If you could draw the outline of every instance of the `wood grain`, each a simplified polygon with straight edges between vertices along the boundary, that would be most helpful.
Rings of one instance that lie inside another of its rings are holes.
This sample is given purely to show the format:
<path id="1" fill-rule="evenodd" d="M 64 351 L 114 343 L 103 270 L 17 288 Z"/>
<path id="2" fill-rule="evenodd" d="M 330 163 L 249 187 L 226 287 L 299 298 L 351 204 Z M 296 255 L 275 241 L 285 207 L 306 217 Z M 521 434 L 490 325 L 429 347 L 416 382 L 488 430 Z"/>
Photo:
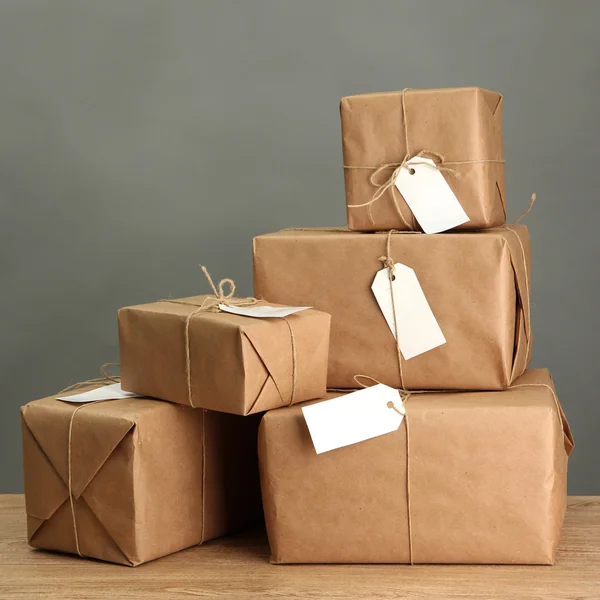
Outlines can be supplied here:
<path id="1" fill-rule="evenodd" d="M 472 600 L 600 600 L 600 497 L 571 497 L 557 563 L 554 567 L 464 566 L 424 566 L 384 565 L 346 566 L 341 565 L 275 566 L 268 563 L 269 550 L 264 533 L 260 531 L 227 538 L 184 551 L 134 569 L 30 549 L 25 542 L 25 521 L 23 497 L 18 495 L 0 496 L 0 599 L 90 600 L 121 599 L 183 600 L 197 598 L 216 598 L 224 600 L 308 598 L 312 600 L 339 599 Z"/>

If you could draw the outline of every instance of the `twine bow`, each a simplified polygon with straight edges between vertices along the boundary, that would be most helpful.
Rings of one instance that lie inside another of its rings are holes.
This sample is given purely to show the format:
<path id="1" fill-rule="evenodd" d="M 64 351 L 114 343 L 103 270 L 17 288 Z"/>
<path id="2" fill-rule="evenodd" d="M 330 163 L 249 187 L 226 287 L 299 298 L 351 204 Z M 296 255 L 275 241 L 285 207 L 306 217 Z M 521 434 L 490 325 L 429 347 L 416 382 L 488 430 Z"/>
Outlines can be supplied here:
<path id="1" fill-rule="evenodd" d="M 369 178 L 370 185 L 376 188 L 370 200 L 364 203 L 359 204 L 347 205 L 351 208 L 355 208 L 368 207 L 368 211 L 372 224 L 374 220 L 372 213 L 372 205 L 376 203 L 390 189 L 393 202 L 399 217 L 407 229 L 412 229 L 416 228 L 416 222 L 412 214 L 413 225 L 409 225 L 401 212 L 397 194 L 396 182 L 403 168 L 412 175 L 416 173 L 413 165 L 418 164 L 422 164 L 439 171 L 448 173 L 460 179 L 461 174 L 454 169 L 448 167 L 442 154 L 432 151 L 422 151 L 412 157 L 408 152 L 400 163 L 386 163 L 375 169 Z M 439 160 L 432 165 L 428 162 L 422 161 L 415 161 L 414 158 L 426 158 L 429 155 L 433 156 Z M 393 168 L 392 174 L 383 182 L 379 182 L 380 173 Z M 409 164 L 410 160 L 414 161 Z"/>
<path id="2" fill-rule="evenodd" d="M 252 297 L 242 298 L 234 298 L 236 287 L 234 281 L 228 278 L 219 280 L 218 286 L 215 286 L 214 281 L 205 266 L 200 265 L 203 272 L 213 292 L 212 296 L 210 295 L 205 298 L 201 305 L 198 305 L 198 309 L 189 315 L 188 319 L 200 312 L 222 312 L 218 304 L 227 304 L 230 306 L 248 306 L 256 304 L 258 300 Z M 166 300 L 172 302 L 191 305 L 195 305 L 189 302 L 174 300 Z M 229 291 L 225 293 L 225 286 L 229 286 Z"/>

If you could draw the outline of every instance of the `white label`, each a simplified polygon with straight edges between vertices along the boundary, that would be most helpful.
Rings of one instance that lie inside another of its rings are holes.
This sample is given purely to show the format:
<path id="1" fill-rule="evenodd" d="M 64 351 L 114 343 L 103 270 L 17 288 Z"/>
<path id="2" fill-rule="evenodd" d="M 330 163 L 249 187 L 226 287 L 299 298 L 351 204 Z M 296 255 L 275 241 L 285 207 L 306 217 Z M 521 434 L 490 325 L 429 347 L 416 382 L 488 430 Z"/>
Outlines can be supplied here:
<path id="1" fill-rule="evenodd" d="M 114 400 L 126 398 L 140 397 L 141 395 L 130 392 L 122 391 L 120 382 L 119 383 L 103 386 L 90 391 L 74 395 L 57 397 L 58 400 L 75 403 L 86 403 L 107 400 Z"/>
<path id="2" fill-rule="evenodd" d="M 405 414 L 405 410 L 398 391 L 383 384 L 379 384 L 340 397 L 303 407 L 302 411 L 308 427 L 317 454 L 350 445 L 389 433 L 398 429 Z"/>
<path id="3" fill-rule="evenodd" d="M 372 290 L 392 333 L 396 338 L 396 325 L 398 333 L 398 342 L 403 358 L 407 360 L 446 343 L 446 340 L 424 294 L 414 270 L 407 266 L 400 263 L 395 263 L 394 270 L 393 293 L 390 287 L 389 268 L 385 268 L 377 272 L 372 285 Z M 392 292 L 395 296 L 392 304 Z M 395 304 L 395 320 L 393 307 Z"/>
<path id="4" fill-rule="evenodd" d="M 282 307 L 266 306 L 262 305 L 245 307 L 231 306 L 224 304 L 219 304 L 219 309 L 226 312 L 243 316 L 258 318 L 283 318 L 288 316 L 310 308 L 312 307 Z"/>
<path id="5" fill-rule="evenodd" d="M 464 210 L 441 172 L 435 168 L 435 164 L 433 160 L 423 157 L 414 157 L 405 164 L 410 167 L 401 169 L 394 183 L 425 233 L 439 233 L 455 227 L 469 221 L 469 218 Z"/>

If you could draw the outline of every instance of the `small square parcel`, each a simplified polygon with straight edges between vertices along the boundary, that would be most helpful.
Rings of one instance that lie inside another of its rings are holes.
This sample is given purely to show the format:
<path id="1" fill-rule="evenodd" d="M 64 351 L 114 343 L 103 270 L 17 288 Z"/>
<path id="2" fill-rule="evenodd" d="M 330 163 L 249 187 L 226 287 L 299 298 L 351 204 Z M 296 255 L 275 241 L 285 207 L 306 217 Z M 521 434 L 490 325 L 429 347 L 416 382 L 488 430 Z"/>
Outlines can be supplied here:
<path id="1" fill-rule="evenodd" d="M 567 460 L 573 444 L 569 427 L 560 407 L 548 370 L 529 370 L 508 390 L 500 392 L 463 392 L 411 394 L 405 402 L 406 418 L 395 432 L 316 455 L 300 405 L 270 411 L 263 417 L 259 431 L 259 456 L 265 520 L 274 563 L 448 563 L 477 564 L 553 564 L 565 511 Z"/>
<path id="2" fill-rule="evenodd" d="M 304 310 L 283 318 L 254 318 L 226 312 L 197 312 L 208 297 L 204 295 L 173 301 L 163 301 L 122 308 L 118 313 L 121 362 L 121 384 L 125 390 L 177 403 L 240 415 L 245 415 L 324 396 L 326 389 L 326 378 L 329 343 L 330 316 L 315 310 Z"/>
<path id="3" fill-rule="evenodd" d="M 312 306 L 331 315 L 331 342 L 329 355 L 328 388 L 356 388 L 355 374 L 364 374 L 392 387 L 410 389 L 503 390 L 526 369 L 531 353 L 531 334 L 529 309 L 530 263 L 530 246 L 527 228 L 522 225 L 513 225 L 475 232 L 445 233 L 431 235 L 412 233 L 369 233 L 330 229 L 286 230 L 254 238 L 254 293 L 272 302 Z M 381 260 L 389 251 L 390 258 L 413 269 L 428 303 L 446 340 L 444 344 L 407 360 L 399 355 L 394 337 L 371 289 L 375 276 L 382 268 Z"/>
<path id="4" fill-rule="evenodd" d="M 350 229 L 366 231 L 419 229 L 418 223 L 402 196 L 393 184 L 381 189 L 405 158 L 424 157 L 434 160 L 469 219 L 457 229 L 482 229 L 504 224 L 506 219 L 502 124 L 502 97 L 499 93 L 474 87 L 437 89 L 413 89 L 396 92 L 370 93 L 343 98 L 340 105 L 344 170 L 348 224 Z"/>
<path id="5" fill-rule="evenodd" d="M 260 499 L 256 451 L 257 417 L 242 417 L 191 408 L 149 399 L 135 398 L 84 404 L 72 404 L 50 397 L 30 403 L 21 408 L 28 539 L 32 547 L 76 554 L 130 566 L 146 562 L 260 522 Z"/>

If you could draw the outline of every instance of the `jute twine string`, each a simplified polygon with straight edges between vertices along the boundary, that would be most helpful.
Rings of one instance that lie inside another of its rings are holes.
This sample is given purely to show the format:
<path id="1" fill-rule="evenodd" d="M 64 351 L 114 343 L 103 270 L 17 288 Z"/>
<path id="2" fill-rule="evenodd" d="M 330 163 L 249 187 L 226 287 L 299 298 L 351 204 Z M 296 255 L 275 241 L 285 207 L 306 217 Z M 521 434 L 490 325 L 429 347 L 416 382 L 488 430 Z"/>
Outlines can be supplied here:
<path id="1" fill-rule="evenodd" d="M 510 232 L 516 239 L 519 245 L 522 254 L 524 270 L 525 297 L 530 298 L 530 285 L 528 271 L 526 261 L 526 255 L 524 246 L 520 237 L 512 227 L 514 225 L 519 223 L 523 218 L 529 214 L 532 209 L 537 197 L 534 192 L 531 196 L 529 204 L 527 208 L 516 220 L 509 224 L 501 227 L 501 228 Z M 531 336 L 527 327 L 525 327 L 525 332 L 527 345 L 526 352 L 526 358 L 531 354 Z M 527 305 L 527 319 L 530 323 L 531 317 L 531 306 L 529 302 Z"/>
<path id="2" fill-rule="evenodd" d="M 196 408 L 193 398 L 192 379 L 192 368 L 190 342 L 190 326 L 193 319 L 204 313 L 217 313 L 222 312 L 218 304 L 224 304 L 235 307 L 243 307 L 257 304 L 261 301 L 254 297 L 234 298 L 236 287 L 233 279 L 222 279 L 216 287 L 214 282 L 206 267 L 201 265 L 202 270 L 214 294 L 205 298 L 199 305 L 189 301 L 172 299 L 164 299 L 160 301 L 198 307 L 186 317 L 184 332 L 186 361 L 185 366 L 188 395 L 188 402 L 190 406 Z M 292 351 L 292 387 L 288 406 L 293 403 L 296 389 L 297 371 L 296 341 L 293 329 L 287 317 L 283 319 L 289 328 Z M 229 288 L 226 294 L 225 285 Z"/>
<path id="3" fill-rule="evenodd" d="M 401 93 L 401 100 L 403 120 L 403 126 L 406 154 L 400 163 L 388 163 L 378 166 L 350 165 L 342 165 L 345 170 L 357 170 L 361 169 L 374 171 L 369 179 L 370 184 L 376 188 L 370 200 L 360 204 L 347 204 L 348 208 L 362 208 L 367 207 L 370 221 L 375 224 L 372 212 L 372 206 L 381 199 L 387 190 L 391 190 L 393 204 L 400 219 L 407 229 L 417 229 L 417 224 L 414 216 L 411 211 L 411 226 L 403 216 L 398 201 L 395 183 L 402 169 L 407 169 L 411 175 L 415 172 L 411 165 L 407 165 L 408 160 L 418 157 L 434 156 L 438 161 L 433 166 L 424 162 L 413 164 L 425 164 L 439 171 L 445 172 L 459 179 L 462 174 L 448 165 L 456 166 L 469 164 L 490 163 L 505 164 L 505 159 L 481 159 L 458 161 L 446 161 L 444 156 L 436 151 L 424 150 L 412 155 L 410 148 L 410 144 L 407 119 L 406 95 L 410 88 L 405 88 Z M 378 182 L 379 173 L 390 169 L 394 169 L 389 178 L 382 182 Z"/>
<path id="4" fill-rule="evenodd" d="M 288 405 L 291 406 L 294 402 L 296 387 L 297 371 L 297 367 L 296 342 L 294 332 L 292 326 L 287 317 L 284 317 L 283 319 L 288 327 L 290 335 L 291 342 L 292 358 L 292 387 L 290 395 L 290 399 Z"/>
<path id="5" fill-rule="evenodd" d="M 400 381 L 400 388 L 404 388 L 402 361 L 402 355 L 400 350 L 398 324 L 396 316 L 396 305 L 394 289 L 395 271 L 395 263 L 391 256 L 391 238 L 394 233 L 398 233 L 398 230 L 390 230 L 387 235 L 386 254 L 378 259 L 384 266 L 388 268 L 388 274 L 390 287 L 390 291 L 394 321 L 395 340 L 397 353 L 397 357 Z"/>
<path id="6" fill-rule="evenodd" d="M 411 488 L 410 463 L 409 457 L 410 441 L 410 433 L 408 417 L 408 413 L 406 407 L 407 402 L 414 394 L 427 393 L 425 390 L 409 391 L 401 388 L 397 388 L 403 409 L 401 412 L 393 403 L 389 402 L 388 407 L 404 417 L 404 421 L 406 434 L 406 488 L 407 510 L 407 523 L 408 539 L 409 561 L 413 566 L 413 545 L 412 524 L 411 501 L 411 496 L 410 492 Z M 378 380 L 370 376 L 362 374 L 358 374 L 354 376 L 355 382 L 362 388 L 370 387 L 359 380 L 366 379 L 376 384 L 382 384 Z"/>
<path id="7" fill-rule="evenodd" d="M 408 541 L 409 561 L 410 565 L 414 565 L 413 533 L 411 507 L 411 484 L 410 451 L 410 434 L 408 414 L 406 406 L 409 399 L 413 396 L 418 394 L 439 393 L 457 393 L 464 392 L 464 390 L 413 390 L 397 389 L 403 409 L 403 413 L 392 402 L 388 402 L 388 407 L 404 417 L 404 421 L 406 434 L 406 489 Z M 528 383 L 513 385 L 508 387 L 506 391 L 521 388 L 526 388 L 541 387 L 546 388 L 551 392 L 559 421 L 561 429 L 563 428 L 562 417 L 562 412 L 559 401 L 554 389 L 549 385 L 545 383 Z M 368 375 L 359 374 L 354 376 L 354 379 L 359 386 L 363 388 L 371 387 L 359 381 L 362 379 L 366 379 L 376 384 L 382 384 L 378 380 Z"/>
<path id="8" fill-rule="evenodd" d="M 408 418 L 408 413 L 405 407 L 413 392 L 401 389 L 398 389 L 399 396 L 404 412 L 400 411 L 392 402 L 388 403 L 388 407 L 403 415 L 406 434 L 406 488 L 407 510 L 407 523 L 408 539 L 409 561 L 413 566 L 413 543 L 412 528 L 411 499 L 410 492 L 411 488 L 410 465 L 409 457 L 410 441 L 410 434 Z M 379 385 L 381 382 L 367 375 L 358 374 L 353 377 L 358 385 L 364 388 L 371 387 L 361 383 L 360 379 L 367 379 Z"/>
<path id="9" fill-rule="evenodd" d="M 120 376 L 110 375 L 107 370 L 110 367 L 114 367 L 119 368 L 120 366 L 118 363 L 108 362 L 103 364 L 100 368 L 101 377 L 95 378 L 80 382 L 75 383 L 58 392 L 57 396 L 68 392 L 77 390 L 83 387 L 95 384 L 102 385 L 107 385 L 120 382 Z"/>
<path id="10" fill-rule="evenodd" d="M 513 230 L 511 225 L 505 225 L 503 228 L 512 233 L 518 242 L 522 253 L 524 269 L 525 297 L 530 298 L 530 287 L 528 271 L 526 263 L 526 258 L 525 249 L 519 235 Z M 531 337 L 527 327 L 524 329 L 527 340 L 526 358 L 530 355 L 531 349 Z M 527 304 L 527 318 L 529 322 L 531 319 L 531 305 L 529 301 Z M 525 214 L 531 209 L 525 212 Z"/>
<path id="11" fill-rule="evenodd" d="M 72 434 L 74 418 L 77 412 L 83 408 L 86 404 L 81 404 L 74 409 L 69 422 L 68 439 L 68 490 L 73 528 L 75 542 L 77 554 L 81 557 L 83 556 L 80 550 L 78 531 L 77 527 L 72 486 Z"/>
<path id="12" fill-rule="evenodd" d="M 309 228 L 303 227 L 284 228 L 282 231 L 300 231 L 320 233 L 358 233 L 357 231 L 349 229 L 345 227 L 311 227 Z M 530 200 L 527 208 L 517 219 L 510 223 L 510 225 L 517 224 L 532 210 L 533 205 L 537 198 L 536 194 L 534 193 L 530 196 Z M 395 233 L 404 235 L 408 234 L 441 235 L 439 234 L 424 234 L 424 232 L 416 230 L 394 230 Z M 390 230 L 378 230 L 371 233 L 388 233 Z"/>
<path id="13" fill-rule="evenodd" d="M 72 520 L 76 551 L 79 556 L 83 556 L 80 549 L 79 538 L 76 519 L 73 493 L 72 488 L 72 439 L 74 418 L 77 413 L 88 404 L 84 403 L 76 407 L 72 413 L 70 418 L 68 432 L 68 491 Z M 57 395 L 58 396 L 71 391 L 75 391 L 89 385 L 107 385 L 120 382 L 120 376 L 113 376 L 108 373 L 107 368 L 113 366 L 120 366 L 116 363 L 106 363 L 101 366 L 100 371 L 102 376 L 73 384 L 60 391 Z"/>
<path id="14" fill-rule="evenodd" d="M 530 198 L 530 201 L 528 206 L 526 210 L 522 212 L 520 216 L 514 221 L 510 224 L 517 224 L 526 216 L 527 216 L 532 209 L 537 197 L 536 193 L 533 193 Z"/>

